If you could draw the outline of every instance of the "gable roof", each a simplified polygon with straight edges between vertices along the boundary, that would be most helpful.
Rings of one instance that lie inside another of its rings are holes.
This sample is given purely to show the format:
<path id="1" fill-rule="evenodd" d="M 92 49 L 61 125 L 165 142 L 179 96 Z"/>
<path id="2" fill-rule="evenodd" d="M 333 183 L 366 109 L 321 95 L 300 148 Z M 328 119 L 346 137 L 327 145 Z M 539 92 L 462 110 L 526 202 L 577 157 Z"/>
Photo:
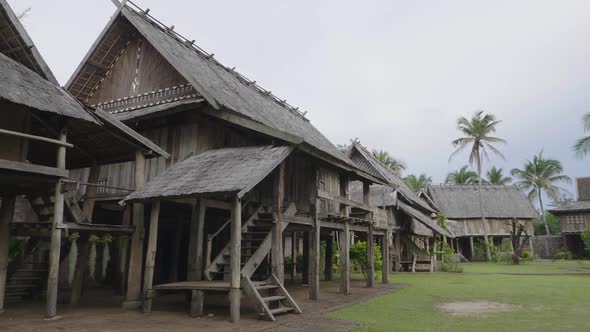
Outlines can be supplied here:
<path id="1" fill-rule="evenodd" d="M 531 219 L 538 218 L 538 214 L 524 193 L 514 186 L 482 185 L 482 193 L 483 207 L 485 217 L 490 218 L 516 218 Z M 428 193 L 437 206 L 451 219 L 461 219 L 480 218 L 479 195 L 477 185 L 433 185 L 428 188 Z"/>
<path id="2" fill-rule="evenodd" d="M 11 9 L 6 0 L 0 0 L 0 52 L 20 63 L 54 84 L 58 84 L 56 79 L 34 44 L 15 13 Z"/>
<path id="3" fill-rule="evenodd" d="M 86 57 L 67 84 L 68 89 L 77 97 L 84 99 L 88 94 L 88 84 L 80 84 L 97 66 L 106 68 L 112 65 L 117 56 L 104 57 L 109 61 L 96 64 L 96 57 L 92 56 L 103 46 L 107 36 L 119 27 L 130 25 L 162 55 L 167 62 L 194 87 L 200 97 L 204 98 L 220 114 L 226 112 L 250 120 L 299 140 L 306 146 L 327 156 L 331 162 L 335 162 L 349 170 L 357 171 L 355 164 L 344 155 L 318 130 L 308 121 L 300 111 L 281 100 L 232 69 L 221 64 L 211 55 L 196 46 L 139 8 L 121 5 Z M 285 139 L 280 134 L 276 138 Z M 365 178 L 366 175 L 356 172 Z M 164 106 L 158 109 L 164 110 Z M 95 78 L 97 82 L 101 79 Z"/>
<path id="4" fill-rule="evenodd" d="M 561 206 L 548 210 L 548 212 L 550 212 L 557 215 L 562 213 L 573 212 L 585 212 L 590 211 L 590 200 L 577 200 L 579 201 L 575 201 L 569 202 Z"/>
<path id="5" fill-rule="evenodd" d="M 364 147 L 354 141 L 348 153 L 349 158 L 362 170 L 379 178 L 384 179 L 389 186 L 394 188 L 402 197 L 413 205 L 418 205 L 420 208 L 429 212 L 437 212 L 430 207 L 430 206 L 408 187 L 406 183 L 392 170 L 376 158 Z M 388 206 L 391 202 L 391 195 L 388 193 L 384 195 L 384 191 L 388 190 L 379 186 L 372 186 L 371 191 L 375 190 L 375 202 L 388 205 L 378 205 L 380 206 Z"/>
<path id="6" fill-rule="evenodd" d="M 188 158 L 171 166 L 165 171 L 151 180 L 141 188 L 129 195 L 124 201 L 150 200 L 154 199 L 188 197 L 203 194 L 228 194 L 237 193 L 240 198 L 261 181 L 281 163 L 292 152 L 292 147 L 286 146 L 255 146 L 252 147 L 226 148 L 206 151 L 197 155 Z"/>

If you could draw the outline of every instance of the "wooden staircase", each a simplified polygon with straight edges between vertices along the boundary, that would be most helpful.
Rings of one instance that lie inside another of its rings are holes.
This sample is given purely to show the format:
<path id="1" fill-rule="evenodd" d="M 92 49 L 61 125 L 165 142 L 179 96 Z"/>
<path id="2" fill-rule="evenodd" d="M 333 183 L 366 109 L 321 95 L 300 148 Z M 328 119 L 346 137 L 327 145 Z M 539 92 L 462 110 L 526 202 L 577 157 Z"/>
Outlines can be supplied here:
<path id="1" fill-rule="evenodd" d="M 5 299 L 6 303 L 14 303 L 21 302 L 26 299 L 36 299 L 42 296 L 46 286 L 47 275 L 48 271 L 48 252 L 44 242 L 36 238 L 30 238 L 23 246 L 19 255 L 8 265 L 8 277 L 6 283 L 6 288 Z"/>
<path id="2" fill-rule="evenodd" d="M 408 270 L 412 272 L 433 272 L 434 265 L 433 262 L 433 258 L 426 250 L 419 247 L 413 240 L 406 236 L 401 236 L 401 241 L 405 244 L 408 251 L 410 255 L 407 260 L 401 262 L 402 266 L 403 266 Z"/>
<path id="3" fill-rule="evenodd" d="M 271 250 L 272 244 L 272 228 L 275 222 L 273 214 L 261 207 L 242 225 L 241 258 L 241 287 L 246 294 L 256 300 L 260 318 L 275 321 L 275 315 L 290 313 L 302 313 L 302 311 L 275 275 L 266 273 L 266 269 L 260 269 L 265 266 L 264 262 Z M 206 269 L 206 278 L 210 280 L 222 276 L 225 281 L 231 276 L 230 265 L 230 249 L 228 244 Z M 293 216 L 296 212 L 295 205 L 290 205 L 283 214 L 286 216 Z M 284 221 L 282 225 L 282 231 L 287 227 L 288 223 Z"/>

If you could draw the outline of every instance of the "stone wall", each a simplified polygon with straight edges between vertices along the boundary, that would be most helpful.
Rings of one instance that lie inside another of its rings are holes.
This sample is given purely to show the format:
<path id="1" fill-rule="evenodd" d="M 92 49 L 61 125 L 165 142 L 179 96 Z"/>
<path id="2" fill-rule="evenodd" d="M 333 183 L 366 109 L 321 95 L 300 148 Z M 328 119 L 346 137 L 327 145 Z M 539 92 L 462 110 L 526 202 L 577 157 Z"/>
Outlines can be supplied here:
<path id="1" fill-rule="evenodd" d="M 533 244 L 536 257 L 537 256 L 548 259 L 556 258 L 558 254 L 562 247 L 562 239 L 561 235 L 552 235 L 546 236 L 533 236 Z"/>

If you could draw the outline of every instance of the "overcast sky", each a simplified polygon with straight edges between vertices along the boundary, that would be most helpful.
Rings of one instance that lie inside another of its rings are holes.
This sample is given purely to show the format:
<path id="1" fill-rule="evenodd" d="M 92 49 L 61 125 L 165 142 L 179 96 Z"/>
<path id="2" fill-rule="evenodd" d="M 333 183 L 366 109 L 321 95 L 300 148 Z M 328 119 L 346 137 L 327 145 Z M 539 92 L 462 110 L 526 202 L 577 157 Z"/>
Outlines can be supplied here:
<path id="1" fill-rule="evenodd" d="M 505 161 L 495 158 L 486 164 L 486 169 L 493 164 L 508 170 L 520 166 L 543 148 L 546 156 L 561 160 L 569 176 L 590 176 L 590 156 L 583 160 L 576 159 L 571 148 L 575 140 L 583 135 L 581 116 L 590 110 L 590 0 L 542 1 L 538 0 L 522 1 L 353 1 L 267 0 L 234 1 L 136 0 L 141 7 L 151 9 L 151 14 L 210 52 L 226 65 L 233 67 L 292 104 L 306 110 L 311 121 L 334 143 L 346 143 L 351 137 L 358 137 L 363 145 L 386 150 L 408 163 L 408 173 L 428 173 L 436 183 L 442 182 L 448 172 L 467 163 L 467 155 L 460 155 L 450 164 L 448 159 L 453 150 L 450 142 L 459 135 L 455 123 L 458 116 L 467 116 L 480 109 L 495 114 L 502 122 L 496 135 L 507 140 L 508 144 L 500 147 L 506 157 Z M 59 81 L 64 84 L 105 25 L 115 8 L 110 0 L 8 0 L 18 13 L 31 6 L 24 24 Z"/>

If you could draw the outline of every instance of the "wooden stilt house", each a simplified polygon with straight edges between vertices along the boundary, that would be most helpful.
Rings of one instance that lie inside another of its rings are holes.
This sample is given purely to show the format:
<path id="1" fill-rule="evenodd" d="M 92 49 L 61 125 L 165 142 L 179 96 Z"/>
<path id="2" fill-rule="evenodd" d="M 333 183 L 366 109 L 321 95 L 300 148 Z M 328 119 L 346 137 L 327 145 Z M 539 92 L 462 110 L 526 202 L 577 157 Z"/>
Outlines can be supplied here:
<path id="1" fill-rule="evenodd" d="M 386 213 L 389 228 L 393 229 L 395 238 L 393 264 L 395 271 L 402 269 L 409 271 L 433 271 L 435 260 L 432 250 L 437 239 L 444 236 L 452 239 L 453 235 L 437 225 L 432 216 L 436 211 L 413 192 L 409 188 L 399 176 L 375 157 L 361 144 L 354 142 L 348 152 L 348 156 L 362 169 L 368 173 L 388 180 L 385 185 L 375 184 L 370 187 L 370 204 Z M 353 197 L 358 197 L 362 195 L 363 187 L 357 184 L 352 189 Z"/>
<path id="2" fill-rule="evenodd" d="M 159 156 L 167 157 L 167 153 L 104 111 L 86 108 L 65 90 L 58 86 L 52 74 L 14 13 L 4 0 L 0 0 L 0 243 L 0 313 L 4 310 L 5 302 L 39 295 L 40 291 L 46 290 L 46 317 L 55 317 L 58 292 L 60 265 L 65 256 L 62 252 L 68 242 L 61 233 L 78 232 L 83 237 L 92 232 L 131 233 L 133 228 L 97 224 L 91 219 L 94 196 L 86 196 L 83 204 L 73 192 L 81 183 L 69 178 L 70 169 L 92 166 L 94 169 L 103 164 L 132 160 L 137 155 Z M 16 250 L 17 256 L 9 257 L 9 249 Z M 91 187 L 86 191 L 93 192 L 95 184 L 90 183 Z M 78 267 L 87 266 L 84 260 Z M 19 245 L 12 248 L 11 243 Z"/>
<path id="3" fill-rule="evenodd" d="M 200 316 L 207 302 L 205 297 L 219 292 L 228 294 L 231 321 L 239 321 L 242 293 L 256 301 L 260 317 L 272 320 L 279 314 L 301 311 L 284 286 L 284 235 L 298 234 L 303 237 L 304 264 L 300 281 L 309 284 L 309 299 L 319 299 L 321 242 L 327 242 L 325 280 L 332 279 L 334 241 L 338 242 L 340 250 L 341 291 L 350 294 L 349 241 L 351 231 L 362 233 L 372 242 L 379 238 L 389 247 L 388 229 L 383 216 L 369 205 L 369 184 L 384 182 L 381 178 L 361 170 L 314 127 L 303 113 L 229 67 L 224 66 L 208 53 L 131 2 L 118 3 L 117 10 L 67 84 L 68 90 L 82 102 L 102 108 L 171 152 L 171 159 L 152 159 L 140 173 L 134 163 L 124 163 L 100 168 L 99 180 L 108 187 L 129 188 L 132 176 L 143 185 L 130 195 L 111 190 L 100 193 L 97 211 L 105 210 L 120 200 L 133 207 L 130 217 L 135 228 L 130 251 L 125 307 L 151 311 L 155 296 L 166 292 L 182 290 L 191 293 L 191 315 Z M 361 200 L 350 199 L 350 181 L 362 181 L 365 190 Z M 369 279 L 368 286 L 372 286 L 374 277 Z"/>

